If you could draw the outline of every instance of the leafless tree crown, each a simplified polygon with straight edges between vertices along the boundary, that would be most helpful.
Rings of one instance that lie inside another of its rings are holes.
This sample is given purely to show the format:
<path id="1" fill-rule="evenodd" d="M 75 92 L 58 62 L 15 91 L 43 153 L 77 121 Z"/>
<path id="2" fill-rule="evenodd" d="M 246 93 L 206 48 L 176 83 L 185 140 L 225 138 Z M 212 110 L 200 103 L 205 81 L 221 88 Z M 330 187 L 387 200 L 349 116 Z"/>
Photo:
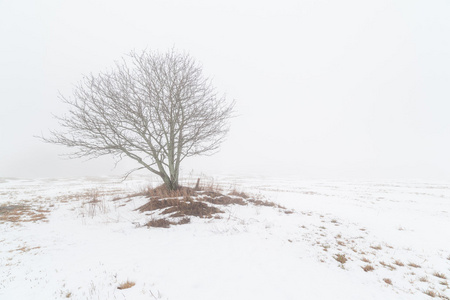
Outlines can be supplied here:
<path id="1" fill-rule="evenodd" d="M 186 157 L 203 154 L 212 154 L 219 146 L 228 131 L 228 120 L 231 116 L 234 103 L 227 103 L 225 97 L 219 96 L 209 79 L 203 76 L 201 66 L 187 54 L 180 54 L 173 50 L 166 53 L 132 52 L 110 71 L 87 76 L 75 87 L 73 97 L 60 97 L 70 108 L 68 114 L 59 118 L 63 131 L 51 131 L 51 137 L 42 139 L 49 142 L 76 148 L 73 157 L 97 157 L 105 155 L 112 155 L 119 159 L 125 156 L 134 160 L 141 165 L 140 169 L 145 168 L 161 177 L 169 188 L 177 189 L 180 164 Z"/>

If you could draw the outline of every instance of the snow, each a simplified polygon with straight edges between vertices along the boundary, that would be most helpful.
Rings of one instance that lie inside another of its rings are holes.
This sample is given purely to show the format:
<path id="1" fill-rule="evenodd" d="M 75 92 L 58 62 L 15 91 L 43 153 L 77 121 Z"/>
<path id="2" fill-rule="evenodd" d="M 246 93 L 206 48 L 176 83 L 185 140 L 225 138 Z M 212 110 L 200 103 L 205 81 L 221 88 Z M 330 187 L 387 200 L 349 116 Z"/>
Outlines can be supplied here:
<path id="1" fill-rule="evenodd" d="M 288 215 L 280 208 L 249 205 L 245 206 L 233 205 L 222 207 L 225 212 L 220 219 L 193 218 L 190 224 L 172 226 L 168 229 L 142 227 L 152 216 L 134 210 L 148 201 L 143 196 L 126 198 L 151 183 L 158 184 L 154 178 L 136 175 L 123 182 L 115 177 L 29 180 L 5 178 L 0 179 L 0 205 L 27 205 L 31 211 L 44 213 L 46 219 L 26 222 L 30 214 L 15 222 L 0 222 L 0 299 L 325 299 L 429 299 L 424 291 L 433 291 L 443 299 L 450 296 L 450 184 L 415 182 L 365 182 L 303 181 L 269 178 L 220 177 L 213 179 L 226 191 L 234 188 L 276 203 L 294 211 Z M 128 280 L 136 284 L 132 288 L 120 290 L 116 287 Z M 338 253 L 349 259 L 343 265 L 334 259 Z M 374 266 L 374 270 L 366 273 L 362 268 L 366 265 Z M 447 280 L 433 276 L 436 272 L 446 275 Z M 95 196 L 100 201 L 95 204 L 89 203 Z M 384 278 L 392 279 L 392 285 L 385 283 Z M 394 264 L 396 260 L 402 262 L 404 266 Z M 421 266 L 415 269 L 410 262 Z M 186 181 L 193 185 L 196 180 Z"/>

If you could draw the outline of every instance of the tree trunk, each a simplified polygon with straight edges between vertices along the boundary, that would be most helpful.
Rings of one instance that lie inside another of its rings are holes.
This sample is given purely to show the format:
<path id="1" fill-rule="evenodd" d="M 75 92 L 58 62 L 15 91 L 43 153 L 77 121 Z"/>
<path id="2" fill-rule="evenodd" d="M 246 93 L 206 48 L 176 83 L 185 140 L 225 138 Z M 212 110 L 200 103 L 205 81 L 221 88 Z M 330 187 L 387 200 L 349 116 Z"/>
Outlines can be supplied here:
<path id="1" fill-rule="evenodd" d="M 180 186 L 179 187 L 178 180 L 178 176 L 176 176 L 176 177 L 172 179 L 168 177 L 162 177 L 162 178 L 167 189 L 171 191 L 178 190 Z"/>

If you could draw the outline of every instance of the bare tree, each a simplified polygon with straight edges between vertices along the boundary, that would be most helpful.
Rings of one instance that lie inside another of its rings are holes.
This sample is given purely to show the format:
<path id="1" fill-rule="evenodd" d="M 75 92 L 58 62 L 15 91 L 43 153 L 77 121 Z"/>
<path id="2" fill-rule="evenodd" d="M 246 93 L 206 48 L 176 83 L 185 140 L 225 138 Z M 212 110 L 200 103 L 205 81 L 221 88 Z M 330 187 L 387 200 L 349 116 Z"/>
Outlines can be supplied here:
<path id="1" fill-rule="evenodd" d="M 166 53 L 133 52 L 116 64 L 112 70 L 98 74 L 87 76 L 75 87 L 73 97 L 60 96 L 62 100 L 70 106 L 68 114 L 58 118 L 63 131 L 51 131 L 51 137 L 43 137 L 44 141 L 63 145 L 77 149 L 69 157 L 99 157 L 105 155 L 112 155 L 119 160 L 127 156 L 142 165 L 128 173 L 141 169 L 146 169 L 161 177 L 168 189 L 173 190 L 178 189 L 180 163 L 187 157 L 204 154 L 212 154 L 217 150 L 228 130 L 228 122 L 233 110 L 233 103 L 227 103 L 225 97 L 218 95 L 210 80 L 202 75 L 202 67 L 190 56 L 172 50 Z"/>

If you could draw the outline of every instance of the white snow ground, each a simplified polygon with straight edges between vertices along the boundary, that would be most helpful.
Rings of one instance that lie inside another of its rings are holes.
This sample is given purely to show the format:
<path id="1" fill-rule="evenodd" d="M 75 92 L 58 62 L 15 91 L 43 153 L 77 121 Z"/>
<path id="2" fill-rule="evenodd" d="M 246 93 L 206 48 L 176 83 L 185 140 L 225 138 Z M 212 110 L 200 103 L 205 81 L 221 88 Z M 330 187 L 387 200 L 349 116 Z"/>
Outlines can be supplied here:
<path id="1" fill-rule="evenodd" d="M 98 178 L 28 180 L 0 178 L 0 206 L 11 208 L 15 205 L 24 205 L 29 213 L 14 222 L 3 221 L 0 209 L 0 299 L 297 299 L 430 299 L 433 292 L 437 299 L 450 299 L 450 184 L 410 182 L 312 182 L 278 179 L 223 177 L 215 180 L 226 190 L 237 189 L 279 204 L 295 212 L 287 215 L 284 210 L 270 207 L 229 205 L 221 219 L 205 219 L 193 218 L 190 224 L 173 226 L 169 229 L 140 227 L 152 217 L 133 210 L 148 201 L 142 197 L 112 201 L 114 197 L 130 195 L 148 185 L 150 178 L 135 176 L 124 182 L 112 177 Z M 120 290 L 116 287 L 128 280 L 135 283 L 132 288 Z M 341 265 L 335 258 L 344 254 L 347 261 Z M 362 268 L 371 265 L 375 270 L 366 272 Z M 101 201 L 96 204 L 88 204 L 95 197 Z M 392 284 L 385 283 L 384 279 L 390 279 Z M 35 216 L 35 221 L 25 222 Z"/>

